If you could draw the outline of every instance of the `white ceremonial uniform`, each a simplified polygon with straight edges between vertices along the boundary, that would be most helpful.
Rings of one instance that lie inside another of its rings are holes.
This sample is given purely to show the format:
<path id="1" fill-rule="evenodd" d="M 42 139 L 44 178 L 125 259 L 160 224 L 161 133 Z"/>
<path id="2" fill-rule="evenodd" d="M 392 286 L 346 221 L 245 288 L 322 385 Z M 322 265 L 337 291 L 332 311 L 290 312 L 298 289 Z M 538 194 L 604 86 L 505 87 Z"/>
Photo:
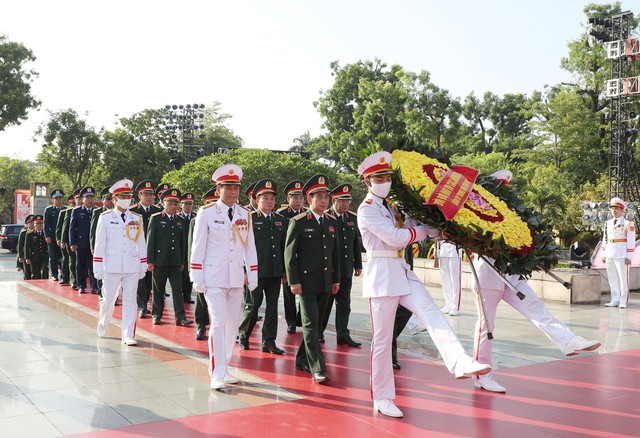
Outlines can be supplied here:
<path id="1" fill-rule="evenodd" d="M 381 198 L 368 193 L 364 201 L 358 208 L 358 222 L 367 256 L 367 261 L 363 277 L 363 297 L 369 299 L 373 333 L 371 359 L 371 391 L 374 400 L 387 399 L 395 399 L 395 386 L 392 365 L 391 349 L 395 315 L 399 303 L 416 315 L 428 330 L 449 371 L 453 371 L 458 363 L 462 364 L 471 362 L 471 358 L 465 354 L 462 346 L 422 283 L 404 260 L 401 250 L 411 243 L 425 239 L 428 228 L 424 225 L 410 226 L 411 219 L 404 224 L 409 228 L 398 228 L 395 214 L 384 205 Z"/>
<path id="2" fill-rule="evenodd" d="M 457 248 L 454 244 L 446 242 L 438 242 L 437 244 L 439 265 L 441 281 L 445 303 L 445 307 L 456 312 L 460 311 L 461 295 L 461 279 L 462 259 L 461 250 Z"/>
<path id="3" fill-rule="evenodd" d="M 514 292 L 506 286 L 498 276 L 485 261 L 476 257 L 473 263 L 476 270 L 484 299 L 487 319 L 493 332 L 497 306 L 503 300 L 536 325 L 556 346 L 560 350 L 566 353 L 566 348 L 570 341 L 575 335 L 565 324 L 550 313 L 526 281 L 514 275 L 504 277 L 519 290 L 525 294 L 525 298 L 521 301 Z M 471 286 L 476 295 L 476 302 L 478 317 L 475 330 L 474 349 L 475 359 L 480 362 L 492 365 L 492 341 L 487 338 L 487 329 L 482 312 L 482 308 L 477 291 L 478 287 L 474 277 Z M 491 263 L 494 261 L 488 258 Z"/>
<path id="4" fill-rule="evenodd" d="M 135 335 L 135 326 L 137 310 L 137 288 L 139 279 L 145 276 L 147 268 L 147 255 L 142 216 L 127 210 L 124 221 L 121 216 L 122 212 L 115 208 L 101 214 L 98 219 L 93 257 L 93 269 L 95 277 L 103 280 L 103 298 L 100 303 L 100 317 L 98 325 L 98 333 L 104 333 L 110 322 L 118 294 L 119 287 L 122 286 L 122 337 L 133 339 Z"/>
<path id="5" fill-rule="evenodd" d="M 220 200 L 214 203 L 204 206 L 195 218 L 195 226 L 193 232 L 190 269 L 190 278 L 199 293 L 203 288 L 210 315 L 211 325 L 208 343 L 210 360 L 209 372 L 212 378 L 224 379 L 227 375 L 228 365 L 232 357 L 243 306 L 243 288 L 246 268 L 249 290 L 257 288 L 257 255 L 253 231 L 250 220 L 250 213 L 238 204 L 232 206 L 233 220 L 229 219 L 227 206 Z"/>
<path id="6" fill-rule="evenodd" d="M 629 288 L 628 284 L 629 270 L 630 265 L 625 264 L 627 259 L 631 260 L 633 256 L 635 244 L 635 227 L 633 222 L 624 218 L 624 215 L 616 219 L 611 219 L 606 222 L 605 229 L 603 236 L 604 256 L 606 260 L 606 266 L 611 292 L 611 302 L 619 304 L 622 307 L 627 307 L 629 298 Z"/>

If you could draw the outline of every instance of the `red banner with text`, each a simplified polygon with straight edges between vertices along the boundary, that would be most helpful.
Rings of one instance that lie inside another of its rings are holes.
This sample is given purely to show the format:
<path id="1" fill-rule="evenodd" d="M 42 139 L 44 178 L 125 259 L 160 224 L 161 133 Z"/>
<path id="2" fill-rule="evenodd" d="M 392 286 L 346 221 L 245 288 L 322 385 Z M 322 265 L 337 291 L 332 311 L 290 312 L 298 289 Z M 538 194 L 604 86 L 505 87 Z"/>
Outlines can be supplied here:
<path id="1" fill-rule="evenodd" d="M 472 190 L 479 171 L 465 166 L 455 166 L 448 170 L 436 187 L 426 204 L 430 205 L 435 205 L 441 210 L 446 220 L 451 220 L 463 206 Z"/>

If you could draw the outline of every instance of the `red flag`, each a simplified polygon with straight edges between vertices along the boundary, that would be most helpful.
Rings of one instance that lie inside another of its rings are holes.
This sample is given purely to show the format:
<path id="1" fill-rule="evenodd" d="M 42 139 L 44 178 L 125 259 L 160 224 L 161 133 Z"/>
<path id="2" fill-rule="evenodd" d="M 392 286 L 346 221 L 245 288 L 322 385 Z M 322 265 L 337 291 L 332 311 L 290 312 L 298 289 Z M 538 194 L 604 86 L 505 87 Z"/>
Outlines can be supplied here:
<path id="1" fill-rule="evenodd" d="M 427 205 L 435 205 L 441 210 L 446 220 L 451 220 L 463 206 L 472 190 L 479 171 L 465 166 L 455 166 L 447 171 L 447 172 L 438 184 L 427 202 Z"/>

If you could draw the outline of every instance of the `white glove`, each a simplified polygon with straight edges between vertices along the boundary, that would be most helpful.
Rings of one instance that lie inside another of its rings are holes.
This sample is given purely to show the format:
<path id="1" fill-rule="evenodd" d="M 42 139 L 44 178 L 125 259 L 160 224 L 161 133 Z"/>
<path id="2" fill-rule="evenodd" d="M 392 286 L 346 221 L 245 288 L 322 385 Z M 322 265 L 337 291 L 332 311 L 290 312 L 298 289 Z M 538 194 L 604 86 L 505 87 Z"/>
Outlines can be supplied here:
<path id="1" fill-rule="evenodd" d="M 197 292 L 201 293 L 205 293 L 206 291 L 206 285 L 203 283 L 195 282 L 193 283 L 193 287 Z"/>
<path id="2" fill-rule="evenodd" d="M 258 285 L 257 281 L 256 283 L 251 283 L 251 281 L 248 285 L 248 287 L 250 291 L 254 291 L 258 286 Z"/>
<path id="3" fill-rule="evenodd" d="M 102 280 L 104 277 L 104 271 L 95 271 L 94 274 L 94 278 L 100 280 Z"/>

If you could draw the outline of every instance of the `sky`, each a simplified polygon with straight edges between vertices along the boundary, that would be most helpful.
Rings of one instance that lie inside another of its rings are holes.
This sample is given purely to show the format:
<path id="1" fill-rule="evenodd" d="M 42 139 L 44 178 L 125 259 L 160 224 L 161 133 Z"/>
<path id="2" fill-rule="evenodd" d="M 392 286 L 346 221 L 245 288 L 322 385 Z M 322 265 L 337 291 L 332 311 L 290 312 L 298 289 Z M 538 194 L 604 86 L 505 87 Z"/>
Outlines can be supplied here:
<path id="1" fill-rule="evenodd" d="M 246 147 L 289 149 L 294 139 L 308 131 L 313 137 L 322 133 L 322 119 L 312 103 L 334 83 L 329 63 L 337 60 L 341 65 L 377 58 L 390 65 L 397 64 L 412 72 L 429 71 L 433 83 L 462 99 L 472 91 L 479 97 L 487 90 L 497 94 L 531 92 L 572 78 L 559 67 L 561 58 L 568 54 L 567 43 L 582 34 L 586 20 L 582 8 L 593 1 L 571 0 L 459 0 L 455 1 L 429 0 L 334 0 L 310 1 L 127 0 L 55 1 L 32 0 L 4 2 L 0 19 L 0 33 L 32 50 L 37 60 L 29 65 L 40 74 L 33 84 L 33 94 L 43 102 L 39 111 L 30 111 L 28 121 L 0 132 L 0 155 L 34 160 L 42 145 L 32 140 L 37 127 L 48 120 L 49 112 L 73 108 L 95 128 L 115 129 L 117 120 L 148 108 L 162 108 L 167 104 L 221 103 L 221 111 L 233 116 L 226 124 L 244 140 Z M 632 9 L 634 1 L 624 0 L 622 10 Z"/>

